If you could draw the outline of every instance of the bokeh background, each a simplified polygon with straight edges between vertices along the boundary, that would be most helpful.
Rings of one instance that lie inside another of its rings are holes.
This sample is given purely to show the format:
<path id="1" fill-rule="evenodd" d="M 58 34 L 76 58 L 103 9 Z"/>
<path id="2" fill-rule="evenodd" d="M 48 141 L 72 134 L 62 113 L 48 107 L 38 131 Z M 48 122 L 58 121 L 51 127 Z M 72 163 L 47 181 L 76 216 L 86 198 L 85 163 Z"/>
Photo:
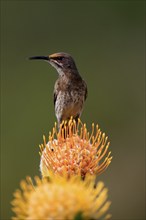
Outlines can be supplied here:
<path id="1" fill-rule="evenodd" d="M 110 210 L 114 220 L 140 220 L 145 219 L 145 176 L 144 113 L 144 88 L 145 84 L 144 69 L 145 57 L 144 48 L 145 34 L 144 30 L 145 24 L 144 13 L 145 15 L 144 1 L 47 1 L 6 1 L 1 1 L 1 99 L 1 220 L 9 219 L 12 215 L 10 202 L 14 191 L 19 187 L 19 181 L 29 175 L 32 177 L 36 175 L 40 175 L 39 166 L 39 150 L 38 146 L 42 141 L 43 134 L 47 135 L 56 121 L 52 97 L 54 84 L 57 78 L 57 74 L 55 70 L 45 62 L 37 61 L 29 61 L 27 57 L 37 55 L 45 55 L 62 51 L 70 53 L 74 58 L 81 74 L 87 83 L 89 92 L 82 117 L 82 121 L 87 123 L 88 130 L 91 130 L 91 122 L 98 123 L 102 131 L 106 132 L 111 142 L 110 148 L 114 157 L 112 163 L 105 173 L 99 176 L 99 180 L 103 180 L 109 189 L 109 197 L 112 202 Z"/>

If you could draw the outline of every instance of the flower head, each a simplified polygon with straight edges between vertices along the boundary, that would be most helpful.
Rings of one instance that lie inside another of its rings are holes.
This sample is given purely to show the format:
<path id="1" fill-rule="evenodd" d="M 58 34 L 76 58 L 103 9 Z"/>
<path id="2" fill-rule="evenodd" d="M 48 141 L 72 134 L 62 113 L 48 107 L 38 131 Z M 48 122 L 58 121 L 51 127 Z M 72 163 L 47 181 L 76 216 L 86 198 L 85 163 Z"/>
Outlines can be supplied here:
<path id="1" fill-rule="evenodd" d="M 36 220 L 40 219 L 44 220 L 53 219 L 68 219 L 73 220 L 79 213 L 83 217 L 80 219 L 101 219 L 106 213 L 111 203 L 107 199 L 107 188 L 105 188 L 103 182 L 99 182 L 95 188 L 94 186 L 95 180 L 94 176 L 88 175 L 84 181 L 81 181 L 81 178 L 78 176 L 73 176 L 69 179 L 67 179 L 58 175 L 54 175 L 50 173 L 50 178 L 41 180 L 37 177 L 35 177 L 36 187 L 32 184 L 29 178 L 27 178 L 27 181 L 22 181 L 20 187 L 21 185 L 21 190 L 17 190 L 14 195 L 14 199 L 12 202 L 13 210 L 16 215 L 12 220 L 21 220 L 19 219 L 28 220 Z M 106 220 L 109 216 L 111 215 L 106 215 Z"/>
<path id="2" fill-rule="evenodd" d="M 107 141 L 108 137 L 107 139 L 104 132 L 103 135 L 97 125 L 95 130 L 93 123 L 92 125 L 92 132 L 90 136 L 88 130 L 87 132 L 86 124 L 82 124 L 82 123 L 79 119 L 77 124 L 76 121 L 71 118 L 67 123 L 67 121 L 63 121 L 60 127 L 59 133 L 57 132 L 56 123 L 54 129 L 53 127 L 53 132 L 49 134 L 49 139 L 47 143 L 44 136 L 44 144 L 40 145 L 41 153 L 41 159 L 40 168 L 43 176 L 49 176 L 49 172 L 52 171 L 57 174 L 67 173 L 69 178 L 72 175 L 81 175 L 84 180 L 87 173 L 94 174 L 99 174 L 103 172 L 109 165 L 111 163 L 112 157 L 110 156 L 111 152 L 108 152 L 109 144 Z"/>

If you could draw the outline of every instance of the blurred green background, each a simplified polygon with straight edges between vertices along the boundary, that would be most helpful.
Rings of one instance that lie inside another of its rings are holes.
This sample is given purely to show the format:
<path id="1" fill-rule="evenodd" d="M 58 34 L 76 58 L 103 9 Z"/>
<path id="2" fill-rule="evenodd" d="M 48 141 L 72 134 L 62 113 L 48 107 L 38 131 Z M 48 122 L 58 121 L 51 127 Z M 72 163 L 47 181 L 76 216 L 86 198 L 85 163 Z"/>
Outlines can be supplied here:
<path id="1" fill-rule="evenodd" d="M 12 215 L 10 203 L 13 197 L 12 195 L 15 189 L 19 187 L 19 182 L 27 176 L 40 175 L 39 166 L 39 150 L 38 146 L 42 141 L 42 134 L 48 135 L 54 124 L 55 118 L 52 94 L 55 81 L 57 78 L 57 74 L 55 70 L 45 62 L 33 61 L 28 60 L 28 56 L 41 55 L 47 55 L 56 52 L 64 51 L 70 53 L 74 58 L 81 74 L 87 83 L 89 93 L 82 116 L 82 121 L 86 122 L 90 131 L 92 122 L 98 123 L 102 131 L 106 132 L 111 142 L 111 149 L 114 157 L 112 163 L 105 173 L 99 176 L 99 180 L 103 180 L 109 189 L 109 197 L 112 202 L 110 210 L 115 220 L 138 220 L 145 219 L 145 178 L 144 122 L 144 82 L 144 67 L 145 59 L 144 48 L 145 34 L 144 30 L 145 22 L 144 18 L 145 12 L 144 5 L 144 1 L 36 1 L 6 1 L 1 1 L 1 106 L 1 219 L 9 219 Z"/>

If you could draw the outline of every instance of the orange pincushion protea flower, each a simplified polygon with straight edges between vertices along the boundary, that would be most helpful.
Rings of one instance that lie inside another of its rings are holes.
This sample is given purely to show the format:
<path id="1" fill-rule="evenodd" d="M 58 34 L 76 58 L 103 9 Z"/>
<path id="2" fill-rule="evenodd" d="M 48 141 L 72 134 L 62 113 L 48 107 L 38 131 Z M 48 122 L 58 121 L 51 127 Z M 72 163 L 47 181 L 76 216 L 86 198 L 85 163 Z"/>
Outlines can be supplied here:
<path id="1" fill-rule="evenodd" d="M 101 174 L 109 165 L 111 163 L 112 157 L 110 156 L 111 152 L 108 152 L 109 144 L 107 141 L 108 138 L 105 135 L 105 133 L 102 133 L 98 127 L 98 125 L 94 129 L 94 124 L 92 124 L 92 132 L 90 136 L 87 131 L 86 124 L 82 124 L 82 123 L 79 119 L 77 124 L 76 121 L 71 118 L 68 122 L 66 121 L 61 124 L 59 132 L 57 132 L 56 123 L 54 129 L 53 127 L 53 132 L 49 134 L 49 140 L 47 144 L 44 136 L 44 144 L 40 145 L 41 152 L 41 160 L 40 167 L 43 177 L 48 176 L 50 171 L 52 171 L 56 174 L 60 174 L 67 173 L 68 178 L 72 175 L 81 175 L 84 180 L 87 173 L 92 174 Z M 94 135 L 95 132 L 95 137 Z"/>

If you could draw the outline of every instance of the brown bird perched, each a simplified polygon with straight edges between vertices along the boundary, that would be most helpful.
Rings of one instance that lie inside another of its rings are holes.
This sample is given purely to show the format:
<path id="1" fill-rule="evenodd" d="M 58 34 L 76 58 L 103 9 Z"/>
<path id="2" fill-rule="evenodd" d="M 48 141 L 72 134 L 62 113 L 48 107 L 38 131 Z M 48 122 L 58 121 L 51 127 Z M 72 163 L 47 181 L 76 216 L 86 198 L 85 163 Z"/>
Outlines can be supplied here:
<path id="1" fill-rule="evenodd" d="M 85 82 L 81 77 L 79 73 L 75 63 L 72 57 L 68 54 L 63 52 L 59 52 L 48 56 L 38 56 L 30 57 L 30 60 L 44 60 L 46 61 L 54 67 L 57 71 L 59 75 L 54 87 L 54 101 L 55 111 L 58 123 L 58 127 L 62 121 L 62 120 L 66 120 L 70 119 L 71 115 L 76 120 L 80 117 L 83 109 L 83 105 L 85 100 L 86 100 L 87 94 L 87 86 Z"/>

